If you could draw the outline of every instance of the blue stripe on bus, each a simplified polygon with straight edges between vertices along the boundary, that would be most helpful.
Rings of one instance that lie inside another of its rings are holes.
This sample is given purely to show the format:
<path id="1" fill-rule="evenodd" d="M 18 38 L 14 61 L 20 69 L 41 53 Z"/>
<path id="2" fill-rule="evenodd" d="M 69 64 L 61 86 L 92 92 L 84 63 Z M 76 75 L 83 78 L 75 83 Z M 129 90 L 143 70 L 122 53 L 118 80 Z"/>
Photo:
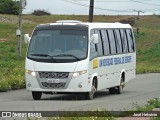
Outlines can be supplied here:
<path id="1" fill-rule="evenodd" d="M 116 65 L 128 63 L 132 62 L 132 56 L 127 56 L 123 57 L 118 57 L 112 58 L 100 59 L 99 62 L 99 67 L 108 66 L 112 65 Z"/>

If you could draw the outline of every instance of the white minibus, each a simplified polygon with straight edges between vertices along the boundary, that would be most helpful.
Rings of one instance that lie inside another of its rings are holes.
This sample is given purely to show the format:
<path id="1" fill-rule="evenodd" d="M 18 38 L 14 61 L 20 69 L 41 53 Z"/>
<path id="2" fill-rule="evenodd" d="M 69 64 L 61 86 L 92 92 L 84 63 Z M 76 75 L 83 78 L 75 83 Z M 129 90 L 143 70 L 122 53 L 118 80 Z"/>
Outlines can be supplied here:
<path id="1" fill-rule="evenodd" d="M 62 20 L 55 23 L 43 24 L 39 25 L 35 28 L 31 37 L 29 37 L 29 34 L 25 34 L 25 40 L 28 44 L 28 48 L 26 57 L 25 68 L 25 72 L 26 86 L 27 90 L 31 91 L 34 100 L 40 100 L 43 93 L 47 94 L 52 93 L 82 93 L 85 99 L 94 99 L 94 92 L 104 89 L 108 89 L 110 94 L 121 94 L 126 83 L 135 77 L 136 63 L 136 55 L 135 40 L 132 28 L 129 24 L 113 23 L 86 23 L 78 21 L 70 20 Z"/>

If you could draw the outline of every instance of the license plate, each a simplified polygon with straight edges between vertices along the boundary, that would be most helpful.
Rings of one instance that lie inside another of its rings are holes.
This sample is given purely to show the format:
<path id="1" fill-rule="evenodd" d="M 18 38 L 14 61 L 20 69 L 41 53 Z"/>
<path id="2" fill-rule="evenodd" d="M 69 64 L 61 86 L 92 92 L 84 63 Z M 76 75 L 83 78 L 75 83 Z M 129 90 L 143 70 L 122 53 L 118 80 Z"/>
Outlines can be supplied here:
<path id="1" fill-rule="evenodd" d="M 48 78 L 47 83 L 59 83 L 59 79 L 49 79 Z"/>

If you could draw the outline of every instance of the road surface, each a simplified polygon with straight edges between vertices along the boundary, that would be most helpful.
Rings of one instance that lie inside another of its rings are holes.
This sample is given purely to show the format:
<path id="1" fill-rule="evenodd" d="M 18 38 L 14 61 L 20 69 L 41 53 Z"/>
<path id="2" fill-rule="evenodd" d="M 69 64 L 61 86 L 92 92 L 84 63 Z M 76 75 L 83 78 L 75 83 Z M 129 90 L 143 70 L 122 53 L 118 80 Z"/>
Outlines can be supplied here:
<path id="1" fill-rule="evenodd" d="M 42 95 L 42 100 L 36 101 L 32 100 L 31 92 L 26 91 L 25 89 L 21 90 L 10 91 L 8 92 L 0 93 L 0 111 L 70 111 L 88 111 L 92 110 L 103 109 L 111 111 L 127 110 L 132 109 L 135 105 L 132 104 L 145 105 L 149 99 L 160 97 L 160 75 L 159 73 L 155 73 L 153 74 L 143 74 L 137 75 L 135 79 L 127 83 L 125 88 L 123 94 L 117 95 L 110 95 L 107 89 L 105 90 L 100 91 L 95 94 L 95 98 L 92 100 L 82 100 L 80 95 L 72 94 L 64 94 Z"/>

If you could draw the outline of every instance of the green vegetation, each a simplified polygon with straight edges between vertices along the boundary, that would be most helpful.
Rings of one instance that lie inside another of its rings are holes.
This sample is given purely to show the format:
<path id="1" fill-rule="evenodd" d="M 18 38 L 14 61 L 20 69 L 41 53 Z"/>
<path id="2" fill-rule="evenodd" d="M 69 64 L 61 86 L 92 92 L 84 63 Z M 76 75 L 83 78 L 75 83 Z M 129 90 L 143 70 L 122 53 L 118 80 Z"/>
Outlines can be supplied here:
<path id="1" fill-rule="evenodd" d="M 0 0 L 0 13 L 3 14 L 13 14 L 17 15 L 19 12 L 19 1 L 7 0 Z"/>
<path id="2" fill-rule="evenodd" d="M 134 109 L 127 111 L 121 113 L 120 116 L 122 117 L 129 116 L 133 116 L 134 113 L 139 113 L 147 111 L 145 112 L 150 111 L 151 111 L 155 108 L 160 108 L 160 98 L 155 98 L 150 100 L 149 100 L 145 106 L 140 106 L 136 104 L 133 104 Z M 160 115 L 160 114 L 158 114 L 158 118 Z"/>
<path id="3" fill-rule="evenodd" d="M 17 89 L 24 88 L 25 86 L 24 71 L 25 65 L 24 61 L 25 61 L 26 50 L 27 46 L 23 42 L 22 47 L 22 55 L 21 60 L 17 60 L 17 38 L 15 34 L 18 24 L 17 26 L 18 20 L 18 16 L 12 15 L 0 15 L 0 91 L 5 91 L 13 89 Z M 138 38 L 139 39 L 136 39 L 137 46 L 136 44 L 137 50 L 137 73 L 141 73 L 160 72 L 160 63 L 159 65 L 160 57 L 160 28 L 160 17 L 155 15 L 151 16 L 141 16 L 140 23 L 140 34 Z M 49 23 L 54 22 L 58 20 L 70 19 L 75 20 L 86 21 L 88 20 L 88 16 L 75 15 L 59 15 L 41 16 L 27 15 L 23 15 L 23 34 L 26 33 L 32 33 L 32 31 L 36 25 L 44 23 Z M 109 16 L 101 15 L 99 16 L 95 16 L 94 21 L 97 22 L 115 22 L 130 18 L 137 17 L 135 16 Z M 135 25 L 134 27 L 133 25 L 134 29 L 135 31 Z"/>

